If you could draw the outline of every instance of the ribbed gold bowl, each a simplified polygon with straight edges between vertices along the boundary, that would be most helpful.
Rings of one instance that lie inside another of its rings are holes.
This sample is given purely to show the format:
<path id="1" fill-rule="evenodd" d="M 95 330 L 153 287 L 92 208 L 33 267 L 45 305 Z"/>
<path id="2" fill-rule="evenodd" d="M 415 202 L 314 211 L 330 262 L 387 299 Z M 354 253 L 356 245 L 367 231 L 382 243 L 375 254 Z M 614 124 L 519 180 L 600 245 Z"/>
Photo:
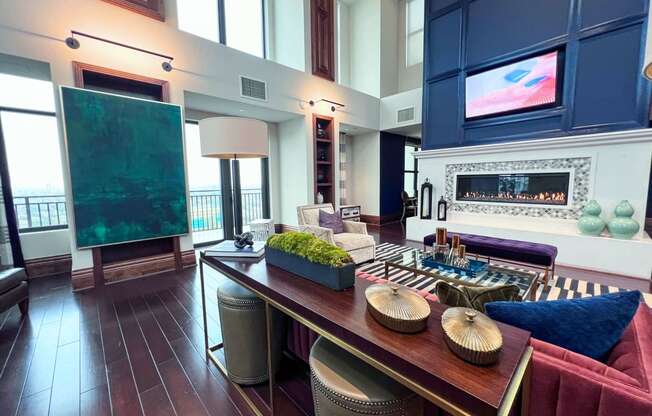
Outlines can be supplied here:
<path id="1" fill-rule="evenodd" d="M 503 344 L 502 334 L 494 321 L 482 313 L 469 308 L 457 307 L 447 308 L 442 317 L 442 326 L 444 333 L 444 337 L 450 349 L 461 358 L 472 363 L 480 365 L 488 365 L 497 361 Z"/>
<path id="2" fill-rule="evenodd" d="M 388 328 L 395 331 L 405 333 L 415 333 L 425 329 L 431 311 L 428 302 L 422 297 L 412 290 L 395 284 L 375 284 L 368 287 L 365 292 L 367 303 L 367 308 L 369 312 L 379 323 Z"/>

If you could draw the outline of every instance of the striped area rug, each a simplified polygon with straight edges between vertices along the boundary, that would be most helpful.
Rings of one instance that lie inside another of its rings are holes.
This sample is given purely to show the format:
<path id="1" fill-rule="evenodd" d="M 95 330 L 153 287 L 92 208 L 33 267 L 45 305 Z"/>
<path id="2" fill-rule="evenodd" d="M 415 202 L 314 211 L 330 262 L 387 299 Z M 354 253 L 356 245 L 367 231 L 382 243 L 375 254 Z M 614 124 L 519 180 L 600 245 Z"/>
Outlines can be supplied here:
<path id="1" fill-rule="evenodd" d="M 540 284 L 536 294 L 536 301 L 545 300 L 568 299 L 625 291 L 626 289 L 555 275 L 545 286 Z M 497 285 L 515 283 L 524 291 L 525 279 L 521 280 L 519 276 L 525 277 L 539 274 L 539 272 L 508 266 L 492 264 L 491 270 L 485 275 L 479 278 L 456 277 L 470 282 L 491 285 Z M 384 279 L 384 264 L 386 259 L 413 250 L 413 248 L 389 243 L 382 243 L 376 247 L 376 262 L 360 265 L 355 272 L 364 272 Z M 406 286 L 429 292 L 434 294 L 435 278 L 422 276 L 412 281 L 413 273 L 397 269 L 390 269 L 389 280 L 400 284 L 407 282 Z M 652 294 L 644 293 L 643 296 L 647 304 L 652 307 Z M 448 273 L 449 277 L 454 274 Z"/>

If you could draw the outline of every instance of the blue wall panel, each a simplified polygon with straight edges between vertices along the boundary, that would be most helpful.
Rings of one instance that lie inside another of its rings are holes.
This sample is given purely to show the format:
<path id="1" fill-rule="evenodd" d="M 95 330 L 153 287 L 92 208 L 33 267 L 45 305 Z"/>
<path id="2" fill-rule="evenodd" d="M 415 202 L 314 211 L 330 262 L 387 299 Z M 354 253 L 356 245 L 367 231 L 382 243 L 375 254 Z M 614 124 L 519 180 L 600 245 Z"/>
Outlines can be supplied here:
<path id="1" fill-rule="evenodd" d="M 570 4 L 570 0 L 555 0 L 535 1 L 513 0 L 477 0 L 469 3 L 467 50 L 468 65 L 476 65 L 487 59 L 512 52 L 563 35 L 567 33 Z"/>
<path id="2" fill-rule="evenodd" d="M 544 1 L 506 0 L 431 0 L 426 8 L 425 45 L 423 115 L 423 148 L 428 149 L 470 145 L 474 144 L 648 127 L 652 84 L 641 76 L 642 58 L 649 0 L 548 0 Z M 552 49 L 566 50 L 563 85 L 563 100 L 559 107 L 468 122 L 464 121 L 464 80 L 469 73 L 548 51 Z"/>
<path id="3" fill-rule="evenodd" d="M 633 46 L 640 44 L 642 25 L 635 25 L 620 30 L 581 40 L 579 49 L 578 66 L 581 70 L 577 74 L 575 97 L 574 127 L 578 127 L 618 122 L 637 121 L 637 94 L 639 81 L 642 81 L 639 48 Z"/>
<path id="4" fill-rule="evenodd" d="M 380 217 L 387 216 L 400 215 L 402 208 L 401 192 L 404 186 L 404 169 L 405 137 L 403 136 L 386 132 L 380 132 Z"/>
<path id="5" fill-rule="evenodd" d="M 533 131 L 549 133 L 550 134 L 560 132 L 562 125 L 562 117 L 559 115 L 552 117 L 529 120 L 525 120 L 518 122 L 475 128 L 466 128 L 464 142 L 467 144 L 474 144 L 496 142 L 507 140 L 518 140 L 526 137 Z"/>
<path id="6" fill-rule="evenodd" d="M 458 145 L 459 105 L 458 99 L 459 95 L 458 89 L 459 77 L 454 77 L 438 81 L 428 83 L 425 89 L 426 109 L 428 115 L 425 126 L 428 148 L 443 147 Z"/>
<path id="7" fill-rule="evenodd" d="M 623 17 L 634 15 L 642 13 L 646 13 L 646 0 L 586 0 L 581 2 L 581 23 L 582 29 Z"/>
<path id="8" fill-rule="evenodd" d="M 433 19 L 429 22 L 430 26 L 427 45 L 428 49 L 427 55 L 429 62 L 430 74 L 432 76 L 456 69 L 460 68 L 461 28 L 461 10 L 457 9 L 449 13 Z"/>
<path id="9" fill-rule="evenodd" d="M 426 0 L 426 10 L 431 10 L 429 11 L 431 12 L 435 12 L 456 3 L 457 0 Z M 430 8 L 428 9 L 428 4 Z"/>

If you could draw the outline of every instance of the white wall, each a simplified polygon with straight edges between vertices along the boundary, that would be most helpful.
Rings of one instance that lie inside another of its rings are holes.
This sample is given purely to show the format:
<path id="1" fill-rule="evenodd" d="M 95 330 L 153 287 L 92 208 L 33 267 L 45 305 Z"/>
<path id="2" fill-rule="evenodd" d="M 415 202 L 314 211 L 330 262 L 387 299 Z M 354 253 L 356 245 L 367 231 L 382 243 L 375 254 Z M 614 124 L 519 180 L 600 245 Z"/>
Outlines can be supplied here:
<path id="1" fill-rule="evenodd" d="M 336 55 L 337 65 L 337 82 L 342 85 L 347 86 L 351 86 L 351 56 L 350 52 L 351 42 L 351 38 L 350 34 L 351 30 L 350 7 L 349 4 L 342 0 L 337 0 L 336 4 L 337 10 L 336 28 L 335 32 L 337 39 L 337 51 Z"/>
<path id="2" fill-rule="evenodd" d="M 270 197 L 270 210 L 272 218 L 276 224 L 281 223 L 281 204 L 282 198 L 280 176 L 280 147 L 279 128 L 278 123 L 268 123 L 269 141 L 269 175 Z"/>
<path id="3" fill-rule="evenodd" d="M 239 94 L 238 76 L 242 74 L 268 82 L 269 100 L 263 103 L 255 102 L 264 107 L 293 113 L 308 118 L 313 110 L 323 112 L 325 109 L 313 109 L 305 104 L 307 100 L 324 97 L 347 104 L 345 110 L 336 114 L 338 121 L 375 129 L 379 122 L 379 101 L 367 95 L 273 62 L 264 60 L 178 30 L 176 23 L 176 0 L 165 0 L 167 19 L 164 23 L 101 1 L 75 0 L 46 0 L 18 2 L 7 0 L 0 0 L 0 53 L 24 57 L 49 63 L 54 85 L 74 85 L 72 62 L 79 61 L 170 81 L 171 102 L 184 106 L 184 90 L 247 103 Z M 152 56 L 80 37 L 81 48 L 77 50 L 68 49 L 62 41 L 73 29 L 174 56 L 174 71 L 167 73 L 161 70 L 161 60 Z M 72 242 L 73 270 L 92 266 L 90 250 L 77 250 Z M 66 190 L 70 187 L 61 122 L 59 124 Z M 60 239 L 48 236 L 42 247 L 60 245 Z M 182 238 L 182 250 L 192 249 L 192 238 L 189 236 Z M 307 61 L 309 58 L 309 33 L 303 32 Z M 67 206 L 72 206 L 71 194 L 67 191 Z M 307 199 L 312 190 L 302 188 L 307 197 L 296 200 Z M 74 215 L 69 213 L 69 222 L 74 227 Z M 304 128 L 306 138 L 310 130 L 307 123 Z M 306 12 L 304 23 L 310 19 Z M 304 11 L 309 1 L 304 0 Z"/>
<path id="4" fill-rule="evenodd" d="M 400 3 L 396 0 L 344 0 L 349 15 L 342 16 L 349 21 L 339 33 L 343 43 L 347 44 L 349 65 L 343 65 L 341 80 L 352 88 L 377 97 L 382 97 L 392 95 L 399 91 L 399 67 L 397 63 L 400 59 L 399 43 L 400 39 L 398 32 L 400 25 L 399 19 L 401 14 Z"/>
<path id="5" fill-rule="evenodd" d="M 381 0 L 380 4 L 381 10 L 381 24 L 380 41 L 380 97 L 392 95 L 398 92 L 398 68 L 396 62 L 399 57 L 398 50 L 398 27 L 399 3 L 395 0 Z"/>
<path id="6" fill-rule="evenodd" d="M 381 17 L 379 0 L 357 0 L 350 4 L 350 60 L 351 64 L 350 73 L 350 87 L 376 97 L 380 97 L 380 67 L 381 63 L 380 50 Z"/>
<path id="7" fill-rule="evenodd" d="M 307 144 L 311 142 L 308 118 L 298 118 L 278 124 L 278 137 L 280 158 L 278 159 L 279 167 L 280 222 L 282 224 L 294 226 L 298 224 L 297 220 L 296 207 L 312 203 L 312 188 L 313 184 L 312 177 L 312 164 L 307 163 L 312 159 L 310 154 L 311 150 Z"/>
<path id="8" fill-rule="evenodd" d="M 397 0 L 398 14 L 397 25 L 398 23 L 397 32 L 398 39 L 397 44 L 397 79 L 398 81 L 397 92 L 401 92 L 418 88 L 422 88 L 423 84 L 423 63 L 410 66 L 406 66 L 406 11 L 405 0 Z"/>
<path id="9" fill-rule="evenodd" d="M 348 144 L 350 144 L 352 151 L 351 169 L 352 196 L 348 202 L 351 204 L 361 204 L 362 215 L 369 215 L 380 216 L 380 132 L 373 132 L 352 136 L 348 136 Z"/>
<path id="10" fill-rule="evenodd" d="M 268 24 L 267 28 L 268 48 L 269 58 L 278 63 L 295 69 L 301 71 L 305 71 L 306 65 L 304 35 L 306 28 L 304 25 L 304 0 L 268 0 L 266 4 L 267 8 Z"/>
<path id="11" fill-rule="evenodd" d="M 408 66 L 406 65 L 405 52 L 406 33 L 405 24 L 405 0 L 398 0 L 398 27 L 397 31 L 398 37 L 398 48 L 397 71 L 398 87 L 397 92 L 405 91 L 423 87 L 423 62 L 419 64 Z"/>
<path id="12" fill-rule="evenodd" d="M 20 238 L 21 246 L 23 253 L 24 259 L 33 259 L 70 254 L 71 252 L 70 237 L 70 233 L 67 228 L 62 230 L 56 230 L 39 232 L 21 233 Z"/>
<path id="13" fill-rule="evenodd" d="M 412 126 L 420 126 L 422 121 L 422 88 L 417 88 L 412 90 L 401 92 L 400 93 L 382 98 L 380 108 L 381 113 L 380 118 L 380 130 L 388 130 Z M 414 120 L 402 123 L 397 123 L 397 112 L 402 109 L 408 108 L 414 106 Z"/>

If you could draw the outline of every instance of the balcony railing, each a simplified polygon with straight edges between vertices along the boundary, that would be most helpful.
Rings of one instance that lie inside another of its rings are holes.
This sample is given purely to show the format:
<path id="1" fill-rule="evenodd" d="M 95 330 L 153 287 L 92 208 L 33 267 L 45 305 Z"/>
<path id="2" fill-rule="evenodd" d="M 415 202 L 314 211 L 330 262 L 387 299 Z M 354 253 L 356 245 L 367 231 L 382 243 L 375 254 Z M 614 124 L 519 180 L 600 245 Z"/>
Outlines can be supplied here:
<path id="1" fill-rule="evenodd" d="M 56 195 L 54 196 L 28 196 L 24 197 L 20 196 L 14 197 L 14 205 L 19 229 L 22 231 L 34 231 L 67 228 L 67 215 L 64 195 Z"/>
<path id="2" fill-rule="evenodd" d="M 20 196 L 14 197 L 14 206 L 19 228 L 22 232 L 67 228 L 67 218 L 65 198 L 62 194 L 53 196 Z M 192 227 L 193 231 L 206 231 L 223 229 L 222 202 L 222 194 L 220 190 L 190 190 L 190 203 Z M 263 202 L 261 189 L 243 189 L 242 196 L 243 224 L 247 225 L 252 221 L 263 216 Z"/>
<path id="3" fill-rule="evenodd" d="M 190 191 L 191 201 L 192 225 L 193 231 L 207 231 L 223 229 L 222 216 L 222 194 L 220 190 L 207 190 L 205 191 Z M 243 189 L 241 193 L 242 197 L 242 210 L 243 224 L 246 226 L 252 221 L 263 217 L 263 206 L 262 193 L 261 189 Z"/>

